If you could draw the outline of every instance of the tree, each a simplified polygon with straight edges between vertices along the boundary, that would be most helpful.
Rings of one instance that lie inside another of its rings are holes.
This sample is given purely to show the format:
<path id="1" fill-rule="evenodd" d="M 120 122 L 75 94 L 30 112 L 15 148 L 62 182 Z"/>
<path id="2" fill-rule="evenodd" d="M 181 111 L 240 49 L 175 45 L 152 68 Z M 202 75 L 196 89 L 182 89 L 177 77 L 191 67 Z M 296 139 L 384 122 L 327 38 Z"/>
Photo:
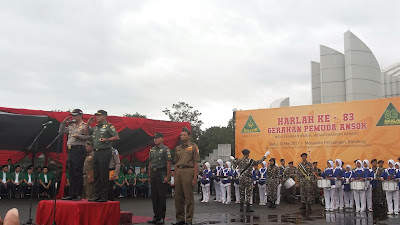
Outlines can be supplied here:
<path id="1" fill-rule="evenodd" d="M 172 106 L 172 110 L 166 108 L 162 112 L 169 117 L 170 120 L 176 122 L 190 122 L 192 129 L 192 139 L 197 142 L 202 133 L 201 126 L 204 123 L 198 118 L 203 114 L 198 111 L 199 110 L 194 110 L 193 107 L 188 104 L 184 102 L 178 102 L 177 104 L 173 104 Z"/>
<path id="2" fill-rule="evenodd" d="M 147 116 L 143 114 L 143 115 L 137 112 L 133 114 L 126 113 L 122 115 L 124 116 L 122 117 L 136 117 L 143 118 L 147 118 Z"/>

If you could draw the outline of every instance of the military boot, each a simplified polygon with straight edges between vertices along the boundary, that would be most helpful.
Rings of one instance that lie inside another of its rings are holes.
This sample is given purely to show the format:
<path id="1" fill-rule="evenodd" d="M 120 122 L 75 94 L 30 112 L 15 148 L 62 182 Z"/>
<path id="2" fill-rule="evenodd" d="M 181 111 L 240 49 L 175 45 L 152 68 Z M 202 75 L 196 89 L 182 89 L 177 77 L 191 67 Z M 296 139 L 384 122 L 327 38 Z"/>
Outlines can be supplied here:
<path id="1" fill-rule="evenodd" d="M 311 204 L 308 204 L 307 206 L 307 210 L 309 211 L 313 210 L 311 208 Z"/>
<path id="2" fill-rule="evenodd" d="M 243 212 L 244 210 L 244 204 L 242 203 L 240 203 L 240 212 Z"/>
<path id="3" fill-rule="evenodd" d="M 246 212 L 253 212 L 255 211 L 251 208 L 250 204 L 247 204 L 246 207 Z"/>
<path id="4" fill-rule="evenodd" d="M 302 203 L 302 205 L 299 209 L 305 210 L 306 208 L 306 204 L 304 203 Z"/>

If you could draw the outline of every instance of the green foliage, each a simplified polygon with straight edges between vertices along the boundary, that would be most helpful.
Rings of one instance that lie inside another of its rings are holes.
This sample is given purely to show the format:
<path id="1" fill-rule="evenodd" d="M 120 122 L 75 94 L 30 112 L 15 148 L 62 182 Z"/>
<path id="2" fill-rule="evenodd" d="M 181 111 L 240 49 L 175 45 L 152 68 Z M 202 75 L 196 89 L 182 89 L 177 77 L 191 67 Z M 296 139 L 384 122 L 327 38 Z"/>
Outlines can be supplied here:
<path id="1" fill-rule="evenodd" d="M 123 117 L 136 117 L 143 118 L 147 118 L 147 116 L 143 114 L 141 114 L 137 112 L 133 114 L 127 113 L 123 114 Z"/>
<path id="2" fill-rule="evenodd" d="M 213 151 L 213 149 L 217 149 L 218 148 L 218 144 L 230 144 L 232 145 L 232 149 L 234 149 L 234 130 L 233 130 L 231 125 L 229 125 L 225 127 L 220 127 L 216 126 L 208 128 L 204 132 L 200 137 L 198 143 L 200 151 L 200 157 L 203 158 Z M 230 124 L 232 124 L 231 121 Z"/>

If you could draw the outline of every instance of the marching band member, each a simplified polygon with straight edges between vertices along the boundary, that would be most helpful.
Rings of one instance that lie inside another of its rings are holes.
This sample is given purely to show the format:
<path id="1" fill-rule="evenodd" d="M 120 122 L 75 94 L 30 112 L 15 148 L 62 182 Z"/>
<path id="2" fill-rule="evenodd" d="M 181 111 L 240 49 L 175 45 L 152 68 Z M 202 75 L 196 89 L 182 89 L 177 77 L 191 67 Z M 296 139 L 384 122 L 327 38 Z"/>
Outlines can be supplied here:
<path id="1" fill-rule="evenodd" d="M 398 215 L 399 213 L 399 192 L 400 191 L 397 190 L 393 191 L 385 191 L 386 193 L 386 198 L 387 202 L 388 210 L 387 214 L 393 214 Z M 384 170 L 384 171 L 381 176 L 381 181 L 385 180 L 388 181 L 392 180 L 398 182 L 400 177 L 400 172 L 396 169 L 394 168 L 394 164 L 395 164 L 394 160 L 390 159 L 388 163 L 389 168 Z"/>
<path id="2" fill-rule="evenodd" d="M 356 212 L 364 212 L 365 210 L 365 206 L 366 202 L 365 197 L 365 190 L 353 190 L 354 198 L 356 206 Z M 366 177 L 366 175 L 363 168 L 362 167 L 362 162 L 359 160 L 357 160 L 356 163 L 356 167 L 354 171 L 351 176 L 351 181 L 365 181 Z"/>
<path id="3" fill-rule="evenodd" d="M 214 181 L 215 188 L 216 198 L 214 201 L 218 202 L 222 202 L 221 197 L 222 192 L 221 189 L 221 182 L 220 178 L 223 168 L 223 161 L 220 159 L 218 159 L 217 162 L 217 166 L 214 171 L 213 174 L 215 178 Z"/>
<path id="4" fill-rule="evenodd" d="M 293 166 L 293 161 L 288 162 L 289 166 L 287 169 L 285 169 L 283 177 L 285 182 L 287 180 L 290 178 L 293 178 L 291 179 L 295 180 L 297 172 L 297 168 Z M 288 203 L 290 204 L 295 202 L 296 194 L 296 187 L 294 184 L 292 187 L 287 190 Z"/>
<path id="5" fill-rule="evenodd" d="M 307 160 L 308 153 L 303 153 L 301 154 L 302 162 L 299 163 L 298 168 L 298 172 L 297 176 L 298 180 L 300 183 L 300 189 L 301 201 L 302 205 L 299 209 L 304 209 L 311 210 L 311 203 L 313 202 L 313 198 L 312 183 L 313 181 L 311 176 L 313 176 L 313 168 L 312 164 Z"/>
<path id="6" fill-rule="evenodd" d="M 271 158 L 269 161 L 269 165 L 267 169 L 267 174 L 268 180 L 267 178 L 268 192 L 267 190 L 268 196 L 268 200 L 270 203 L 269 208 L 276 208 L 277 194 L 279 183 L 280 178 L 279 173 L 279 169 L 277 165 L 275 163 L 275 158 Z"/>
<path id="7" fill-rule="evenodd" d="M 366 185 L 367 185 L 366 190 L 366 197 L 367 205 L 369 212 L 371 212 L 373 211 L 372 204 L 372 186 L 371 182 L 374 177 L 374 173 L 373 173 L 372 169 L 369 168 L 369 162 L 366 158 L 363 162 L 364 166 L 364 171 L 366 175 L 367 182 Z"/>
<path id="8" fill-rule="evenodd" d="M 332 179 L 333 175 L 333 162 L 332 160 L 328 160 L 327 163 L 327 168 L 323 171 L 322 176 L 322 178 L 331 180 L 331 187 L 324 188 L 325 209 L 327 211 L 333 211 L 334 209 L 334 203 L 333 194 L 332 185 L 334 185 L 334 180 Z"/>
<path id="9" fill-rule="evenodd" d="M 236 199 L 235 203 L 238 204 L 240 203 L 240 199 L 239 184 L 240 186 L 239 181 L 240 172 L 237 166 L 236 168 L 233 172 L 233 177 L 235 192 L 235 199 Z"/>
<path id="10" fill-rule="evenodd" d="M 284 172 L 287 167 L 286 165 L 285 167 L 285 159 L 281 159 L 280 161 L 281 165 L 279 167 L 279 183 L 277 193 L 277 197 L 276 204 L 280 204 L 280 201 L 283 195 L 284 199 L 285 198 L 287 194 L 286 188 L 282 189 L 282 185 L 284 181 L 283 180 L 283 176 Z"/>
<path id="11" fill-rule="evenodd" d="M 221 188 L 222 194 L 222 203 L 225 204 L 230 204 L 231 200 L 231 183 L 232 175 L 231 164 L 228 160 L 225 164 L 225 167 L 222 172 Z"/>
<path id="12" fill-rule="evenodd" d="M 267 183 L 266 185 L 267 175 L 267 162 L 265 161 L 262 162 L 262 167 L 259 171 L 258 183 L 259 193 L 260 202 L 259 205 L 266 205 L 267 201 L 266 193 L 266 189 Z"/>
<path id="13" fill-rule="evenodd" d="M 210 195 L 210 179 L 212 175 L 212 171 L 210 169 L 210 163 L 206 162 L 205 164 L 204 162 L 204 169 L 202 173 L 202 178 L 200 179 L 203 196 L 203 200 L 201 202 L 207 203 L 209 201 Z"/>
<path id="14" fill-rule="evenodd" d="M 258 193 L 255 188 L 256 187 L 258 183 L 259 175 L 258 165 L 254 165 L 252 170 L 252 174 L 251 177 L 253 185 L 252 184 L 253 193 L 250 200 L 250 203 L 252 206 L 254 198 L 257 199 L 257 195 Z"/>
<path id="15" fill-rule="evenodd" d="M 353 194 L 351 190 L 351 187 L 350 182 L 345 182 L 344 187 L 344 204 L 345 208 L 349 209 L 353 209 L 354 202 L 354 198 Z M 352 169 L 350 165 L 347 165 L 346 168 L 346 170 L 344 174 L 344 177 L 347 181 L 348 180 L 351 178 L 353 171 L 352 173 Z"/>
<path id="16" fill-rule="evenodd" d="M 333 175 L 335 179 L 336 180 L 341 182 L 336 182 L 335 183 L 335 188 L 332 189 L 333 194 L 334 198 L 333 206 L 334 210 L 337 210 L 338 208 L 341 210 L 343 210 L 344 204 L 343 200 L 344 194 L 343 187 L 342 183 L 344 175 L 344 171 L 342 167 L 342 162 L 340 159 L 336 159 L 335 164 L 336 164 L 336 168 L 334 169 L 334 173 Z M 340 186 L 339 185 L 338 187 L 339 183 L 341 183 Z"/>

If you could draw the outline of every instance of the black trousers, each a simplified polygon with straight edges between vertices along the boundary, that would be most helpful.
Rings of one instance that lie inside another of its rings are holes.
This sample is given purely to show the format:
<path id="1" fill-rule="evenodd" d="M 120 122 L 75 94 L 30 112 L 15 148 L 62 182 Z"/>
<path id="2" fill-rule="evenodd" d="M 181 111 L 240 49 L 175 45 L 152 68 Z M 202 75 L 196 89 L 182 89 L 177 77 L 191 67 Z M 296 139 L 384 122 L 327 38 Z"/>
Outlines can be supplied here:
<path id="1" fill-rule="evenodd" d="M 94 176 L 95 188 L 95 198 L 102 198 L 106 199 L 108 198 L 110 182 L 109 181 L 109 166 L 112 155 L 111 149 L 101 149 L 103 150 L 96 151 L 94 152 L 93 161 Z"/>
<path id="2" fill-rule="evenodd" d="M 9 197 L 9 195 L 11 187 L 11 183 L 6 183 L 5 187 L 3 183 L 0 183 L 0 196 L 4 193 L 5 193 L 7 198 Z"/>
<path id="3" fill-rule="evenodd" d="M 86 151 L 85 146 L 79 145 L 74 145 L 76 146 L 71 146 L 71 148 L 68 152 L 69 156 L 69 171 L 70 179 L 69 196 L 73 196 L 73 197 L 82 195 L 83 185 L 83 169 L 84 161 L 86 157 Z"/>
<path id="4" fill-rule="evenodd" d="M 130 183 L 129 187 L 128 185 L 127 188 L 127 197 L 134 197 L 135 193 L 134 194 L 135 189 L 135 185 L 134 187 L 133 183 Z"/>
<path id="5" fill-rule="evenodd" d="M 12 183 L 10 183 L 11 185 L 11 193 L 12 197 L 21 197 L 21 195 L 23 188 L 23 183 L 22 183 L 18 185 L 16 185 Z"/>
<path id="6" fill-rule="evenodd" d="M 24 187 L 24 197 L 26 197 L 28 193 L 30 196 L 31 194 L 35 197 L 37 194 L 37 188 L 36 184 L 32 184 L 32 185 L 25 184 Z"/>
<path id="7" fill-rule="evenodd" d="M 152 204 L 153 206 L 154 217 L 158 220 L 162 218 L 164 219 L 165 218 L 166 208 L 166 201 L 167 197 L 166 195 L 168 187 L 168 184 L 163 182 L 162 178 L 160 173 L 151 173 L 151 180 L 150 180 Z"/>
<path id="8" fill-rule="evenodd" d="M 39 184 L 40 186 L 39 185 L 39 190 L 40 194 L 45 193 L 47 193 L 50 197 L 54 197 L 53 196 L 54 185 L 52 183 L 49 187 L 49 189 L 46 189 L 42 186 L 44 185 Z M 49 184 L 45 183 L 46 186 Z"/>

